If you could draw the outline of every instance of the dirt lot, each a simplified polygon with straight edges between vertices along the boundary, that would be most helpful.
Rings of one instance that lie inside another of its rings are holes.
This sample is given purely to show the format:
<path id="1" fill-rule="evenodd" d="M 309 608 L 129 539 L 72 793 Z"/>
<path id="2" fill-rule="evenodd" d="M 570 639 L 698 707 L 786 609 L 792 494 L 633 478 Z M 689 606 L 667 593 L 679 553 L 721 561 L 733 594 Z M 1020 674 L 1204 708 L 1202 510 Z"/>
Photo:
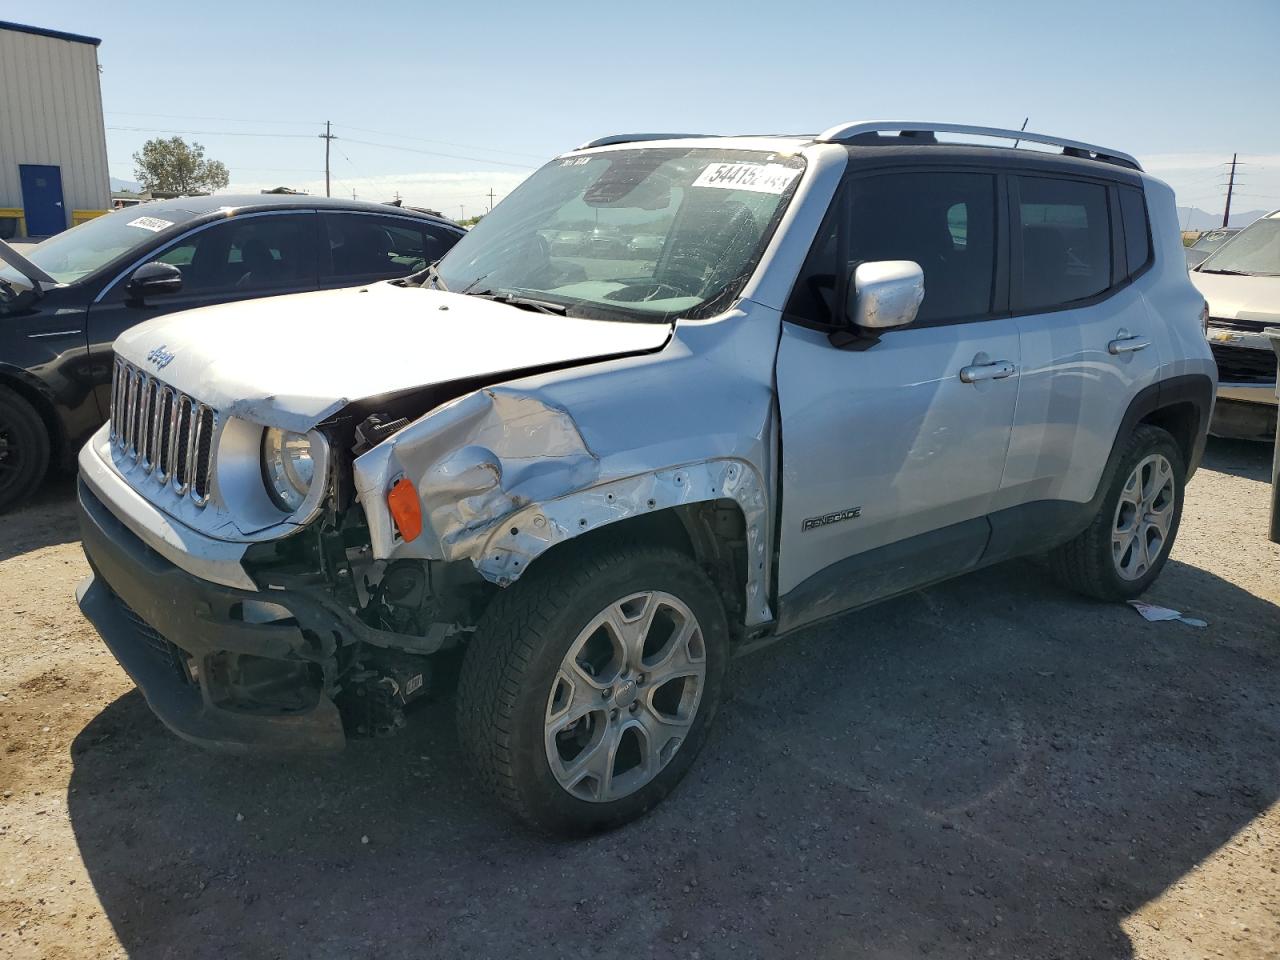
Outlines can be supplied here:
<path id="1" fill-rule="evenodd" d="M 1207 629 L 1144 622 L 1128 607 L 1088 603 L 1060 590 L 1037 563 L 1012 563 L 819 627 L 734 665 L 734 694 L 695 770 L 668 803 L 642 822 L 582 844 L 533 839 L 496 810 L 466 777 L 445 703 L 426 706 L 400 738 L 354 744 L 338 759 L 300 763 L 234 760 L 195 752 L 165 731 L 74 608 L 73 586 L 87 571 L 77 542 L 69 482 L 59 482 L 35 506 L 0 520 L 0 749 L 0 957 L 779 957 L 1280 957 L 1280 550 L 1264 540 L 1269 449 L 1212 441 L 1206 467 L 1193 481 L 1176 554 L 1150 598 L 1210 621 Z"/>

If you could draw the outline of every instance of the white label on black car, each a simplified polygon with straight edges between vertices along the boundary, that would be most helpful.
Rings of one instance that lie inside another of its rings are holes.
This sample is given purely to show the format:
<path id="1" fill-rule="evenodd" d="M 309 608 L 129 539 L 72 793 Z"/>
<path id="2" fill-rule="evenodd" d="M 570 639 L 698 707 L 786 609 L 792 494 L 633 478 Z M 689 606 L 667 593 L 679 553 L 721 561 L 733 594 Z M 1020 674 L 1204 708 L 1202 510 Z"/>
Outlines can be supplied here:
<path id="1" fill-rule="evenodd" d="M 127 225 L 154 232 L 159 232 L 174 224 L 173 222 L 154 217 L 139 217 L 129 221 Z"/>
<path id="2" fill-rule="evenodd" d="M 693 186 L 750 191 L 763 193 L 780 194 L 792 183 L 801 172 L 799 168 L 775 163 L 738 163 L 722 162 L 709 164 L 693 182 Z"/>

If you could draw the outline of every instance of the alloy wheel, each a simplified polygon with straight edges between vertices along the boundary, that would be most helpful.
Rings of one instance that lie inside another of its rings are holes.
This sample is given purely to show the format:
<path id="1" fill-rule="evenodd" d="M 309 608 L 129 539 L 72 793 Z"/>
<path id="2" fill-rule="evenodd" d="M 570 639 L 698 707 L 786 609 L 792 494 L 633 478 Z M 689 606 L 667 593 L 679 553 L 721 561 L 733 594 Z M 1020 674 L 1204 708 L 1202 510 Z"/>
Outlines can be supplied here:
<path id="1" fill-rule="evenodd" d="M 1176 488 L 1172 466 L 1165 456 L 1156 452 L 1142 459 L 1133 470 L 1122 489 L 1115 513 L 1112 534 L 1112 553 L 1116 571 L 1121 578 L 1132 581 L 1140 579 L 1154 566 L 1167 547 L 1175 510 Z"/>
<path id="2" fill-rule="evenodd" d="M 671 594 L 655 591 L 627 595 L 597 614 L 574 639 L 557 672 L 548 697 L 543 738 L 550 769 L 562 788 L 579 799 L 604 803 L 628 796 L 651 782 L 676 754 L 696 719 L 706 677 L 706 651 L 701 627 L 687 604 Z"/>

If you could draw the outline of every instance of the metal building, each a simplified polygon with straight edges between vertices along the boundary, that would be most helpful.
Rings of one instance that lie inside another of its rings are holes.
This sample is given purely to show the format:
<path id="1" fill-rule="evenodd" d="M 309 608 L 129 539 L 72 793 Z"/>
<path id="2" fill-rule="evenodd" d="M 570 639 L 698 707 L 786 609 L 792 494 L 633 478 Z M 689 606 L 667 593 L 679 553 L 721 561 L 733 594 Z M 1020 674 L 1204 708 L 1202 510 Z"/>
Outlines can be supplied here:
<path id="1" fill-rule="evenodd" d="M 0 21 L 0 237 L 50 235 L 111 209 L 105 133 L 97 56 L 99 39 L 47 29 Z"/>

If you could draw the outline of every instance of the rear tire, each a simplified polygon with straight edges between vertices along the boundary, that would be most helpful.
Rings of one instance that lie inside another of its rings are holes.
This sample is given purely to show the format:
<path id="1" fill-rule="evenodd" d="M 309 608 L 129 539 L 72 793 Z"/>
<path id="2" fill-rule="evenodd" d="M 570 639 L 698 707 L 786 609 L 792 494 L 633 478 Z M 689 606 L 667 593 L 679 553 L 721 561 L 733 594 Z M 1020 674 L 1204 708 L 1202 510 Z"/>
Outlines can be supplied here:
<path id="1" fill-rule="evenodd" d="M 1183 505 L 1186 468 L 1180 448 L 1169 433 L 1151 425 L 1139 425 L 1118 450 L 1116 465 L 1097 515 L 1086 530 L 1049 554 L 1053 572 L 1065 585 L 1087 596 L 1109 601 L 1134 599 L 1143 593 L 1158 577 L 1169 556 L 1178 530 Z"/>
<path id="2" fill-rule="evenodd" d="M 643 814 L 667 795 L 684 775 L 702 745 L 722 695 L 728 652 L 728 633 L 722 604 L 709 578 L 690 557 L 672 548 L 617 543 L 587 546 L 583 552 L 551 558 L 494 598 L 465 654 L 458 689 L 457 724 L 465 753 L 482 781 L 515 815 L 542 832 L 579 835 L 618 826 Z"/>
<path id="3" fill-rule="evenodd" d="M 15 507 L 31 496 L 44 478 L 48 470 L 51 445 L 45 423 L 34 408 L 23 398 L 9 389 L 0 386 L 0 514 Z"/>

